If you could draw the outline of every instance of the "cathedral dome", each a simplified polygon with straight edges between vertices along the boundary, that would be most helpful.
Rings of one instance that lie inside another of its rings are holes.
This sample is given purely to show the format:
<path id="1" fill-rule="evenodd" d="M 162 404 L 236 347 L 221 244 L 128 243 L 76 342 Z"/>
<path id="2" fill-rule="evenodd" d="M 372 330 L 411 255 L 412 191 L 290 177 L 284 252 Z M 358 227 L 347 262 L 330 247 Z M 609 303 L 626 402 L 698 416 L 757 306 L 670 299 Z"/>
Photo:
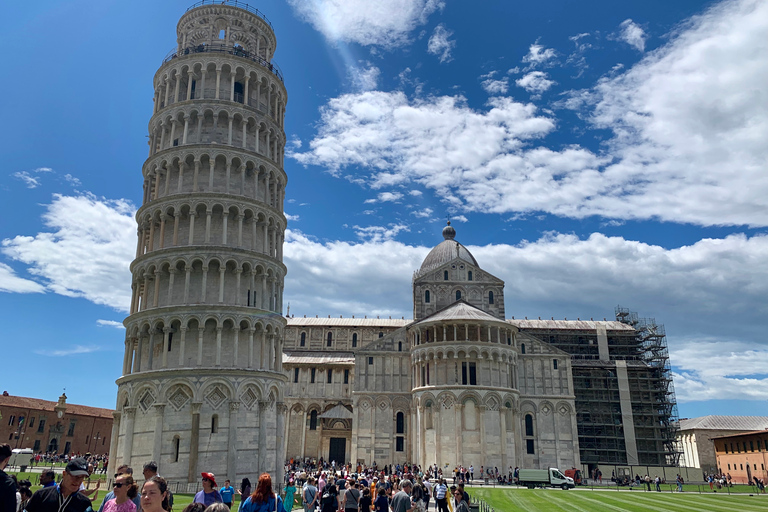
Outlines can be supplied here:
<path id="1" fill-rule="evenodd" d="M 448 225 L 443 229 L 442 233 L 445 240 L 432 249 L 423 262 L 418 272 L 421 275 L 442 265 L 451 261 L 457 257 L 477 267 L 479 267 L 475 259 L 468 249 L 458 242 L 454 240 L 456 233 L 455 229 L 450 224 L 448 220 Z"/>

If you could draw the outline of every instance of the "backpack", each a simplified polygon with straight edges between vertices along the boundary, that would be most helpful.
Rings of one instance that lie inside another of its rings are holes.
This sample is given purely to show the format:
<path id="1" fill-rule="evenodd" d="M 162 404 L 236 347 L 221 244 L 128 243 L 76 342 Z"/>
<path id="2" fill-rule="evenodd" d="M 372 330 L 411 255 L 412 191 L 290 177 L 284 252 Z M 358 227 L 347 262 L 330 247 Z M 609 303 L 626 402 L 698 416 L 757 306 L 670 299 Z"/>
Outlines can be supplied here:
<path id="1" fill-rule="evenodd" d="M 321 512 L 334 512 L 338 509 L 338 505 L 336 495 L 327 493 L 323 495 L 321 503 Z"/>

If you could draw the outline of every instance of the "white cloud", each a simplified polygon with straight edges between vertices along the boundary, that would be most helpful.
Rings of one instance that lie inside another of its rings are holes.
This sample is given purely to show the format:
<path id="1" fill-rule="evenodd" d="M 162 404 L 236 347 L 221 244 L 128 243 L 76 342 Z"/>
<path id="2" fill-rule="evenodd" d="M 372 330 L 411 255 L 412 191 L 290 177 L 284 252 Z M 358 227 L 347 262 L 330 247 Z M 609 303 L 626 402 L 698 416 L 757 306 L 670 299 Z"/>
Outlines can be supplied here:
<path id="1" fill-rule="evenodd" d="M 686 402 L 722 399 L 724 397 L 737 397 L 744 400 L 765 400 L 764 390 L 768 382 L 768 348 L 738 340 L 723 338 L 715 339 L 703 337 L 677 340 L 670 349 L 670 361 L 674 369 L 673 380 L 678 401 L 682 403 Z"/>
<path id="2" fill-rule="evenodd" d="M 17 276 L 12 268 L 6 264 L 0 263 L 0 292 L 21 293 L 43 293 L 46 289 L 37 282 Z"/>
<path id="3" fill-rule="evenodd" d="M 423 192 L 419 190 L 414 189 L 414 190 L 409 191 L 409 195 L 418 197 L 423 195 Z"/>
<path id="4" fill-rule="evenodd" d="M 119 329 L 125 329 L 125 328 L 122 322 L 115 321 L 111 320 L 107 320 L 99 319 L 98 321 L 97 319 L 97 324 L 101 326 L 106 326 L 113 327 Z"/>
<path id="5" fill-rule="evenodd" d="M 81 185 L 81 181 L 77 178 L 73 176 L 70 174 L 65 174 L 64 176 L 65 180 L 74 186 L 79 186 Z"/>
<path id="6" fill-rule="evenodd" d="M 378 194 L 377 198 L 364 201 L 366 204 L 386 202 L 395 202 L 401 200 L 404 194 L 397 192 L 383 192 Z"/>
<path id="7" fill-rule="evenodd" d="M 589 118 L 594 126 L 614 133 L 598 154 L 577 145 L 562 147 L 536 146 L 536 140 L 555 130 L 557 119 L 539 112 L 535 106 L 499 97 L 490 98 L 486 110 L 471 110 L 462 96 L 447 96 L 410 99 L 401 92 L 369 92 L 332 98 L 321 111 L 320 129 L 306 152 L 290 154 L 301 163 L 323 166 L 335 173 L 348 166 L 356 166 L 356 173 L 373 187 L 417 185 L 434 189 L 446 203 L 458 210 L 516 214 L 542 212 L 577 218 L 599 215 L 611 219 L 651 219 L 707 225 L 768 225 L 768 176 L 765 172 L 768 150 L 768 61 L 761 56 L 768 54 L 768 3 L 747 0 L 722 3 L 689 21 L 664 46 L 646 55 L 637 65 L 619 75 L 606 77 L 591 90 L 574 93 L 567 104 Z M 536 55 L 547 53 L 543 49 L 532 52 Z"/>
<path id="8" fill-rule="evenodd" d="M 133 218 L 134 206 L 125 200 L 104 200 L 91 195 L 69 196 L 55 195 L 43 217 L 45 226 L 51 230 L 32 236 L 18 236 L 2 241 L 2 252 L 15 260 L 29 265 L 29 273 L 39 277 L 48 290 L 68 297 L 82 297 L 95 303 L 109 306 L 120 311 L 127 311 L 131 295 L 129 265 L 134 256 L 136 244 L 136 225 Z"/>
<path id="9" fill-rule="evenodd" d="M 100 348 L 96 346 L 87 346 L 77 345 L 73 347 L 68 349 L 52 350 L 35 350 L 35 353 L 39 355 L 51 357 L 62 357 L 66 356 L 83 354 L 95 352 L 100 350 Z"/>
<path id="10" fill-rule="evenodd" d="M 368 242 L 377 243 L 393 240 L 401 231 L 410 231 L 409 226 L 402 224 L 395 224 L 393 223 L 386 226 L 371 226 L 363 227 L 355 225 L 353 228 L 356 234 L 359 238 Z"/>
<path id="11" fill-rule="evenodd" d="M 482 80 L 481 85 L 487 94 L 506 94 L 508 90 L 508 77 L 504 77 L 500 79 L 495 79 L 496 71 L 493 71 L 480 77 Z"/>
<path id="12" fill-rule="evenodd" d="M 617 37 L 639 51 L 644 53 L 645 47 L 645 43 L 647 39 L 647 35 L 643 29 L 631 19 L 627 19 L 620 24 L 620 31 Z"/>
<path id="13" fill-rule="evenodd" d="M 432 216 L 434 212 L 433 209 L 427 207 L 419 210 L 415 210 L 411 212 L 412 215 L 418 218 L 428 218 Z"/>
<path id="14" fill-rule="evenodd" d="M 547 48 L 537 43 L 530 45 L 528 54 L 523 57 L 522 62 L 529 64 L 529 68 L 547 64 L 556 57 L 557 53 L 553 48 Z"/>
<path id="15" fill-rule="evenodd" d="M 456 216 L 452 216 L 451 219 L 452 221 L 456 221 L 464 223 L 468 222 L 468 220 L 466 216 L 462 215 L 454 215 Z"/>
<path id="16" fill-rule="evenodd" d="M 406 44 L 410 33 L 417 27 L 424 24 L 429 16 L 444 5 L 443 0 L 381 0 L 374 2 L 366 0 L 288 0 L 296 13 L 332 42 L 353 42 L 363 45 L 374 45 L 391 48 Z"/>
<path id="17" fill-rule="evenodd" d="M 23 181 L 27 186 L 29 188 L 36 188 L 41 185 L 40 177 L 35 175 L 43 173 L 52 173 L 54 169 L 47 167 L 40 167 L 30 171 L 19 171 L 12 174 L 12 176 Z"/>
<path id="18" fill-rule="evenodd" d="M 300 217 L 299 215 L 293 215 L 285 213 L 284 214 L 285 216 L 288 221 L 297 221 L 301 218 Z"/>
<path id="19" fill-rule="evenodd" d="M 32 176 L 29 172 L 25 171 L 20 171 L 11 175 L 25 182 L 28 188 L 34 188 L 39 187 L 40 183 L 39 179 Z"/>
<path id="20" fill-rule="evenodd" d="M 548 79 L 547 73 L 540 71 L 532 71 L 515 81 L 516 85 L 523 88 L 528 92 L 535 95 L 539 95 L 547 90 L 556 83 L 552 80 Z"/>
<path id="21" fill-rule="evenodd" d="M 429 40 L 427 49 L 428 53 L 439 56 L 440 63 L 449 62 L 452 60 L 451 53 L 456 43 L 448 38 L 454 33 L 446 29 L 443 24 L 439 24 L 435 28 Z"/>
<path id="22" fill-rule="evenodd" d="M 359 91 L 367 91 L 376 89 L 380 73 L 379 68 L 368 63 L 363 67 L 350 67 L 349 72 L 350 80 L 354 88 Z"/>

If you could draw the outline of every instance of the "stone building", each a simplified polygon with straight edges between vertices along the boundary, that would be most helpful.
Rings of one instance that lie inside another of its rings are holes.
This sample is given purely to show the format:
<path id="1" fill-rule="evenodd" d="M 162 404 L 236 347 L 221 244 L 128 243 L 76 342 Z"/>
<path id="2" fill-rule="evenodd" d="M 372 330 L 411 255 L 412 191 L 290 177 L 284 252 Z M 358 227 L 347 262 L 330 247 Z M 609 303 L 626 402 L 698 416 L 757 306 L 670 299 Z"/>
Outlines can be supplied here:
<path id="1" fill-rule="evenodd" d="M 0 442 L 10 444 L 12 448 L 29 448 L 36 452 L 55 452 L 59 454 L 104 454 L 110 451 L 110 436 L 113 421 L 112 410 L 67 403 L 67 396 L 63 393 L 57 402 L 25 397 L 11 396 L 6 391 L 0 397 Z"/>
<path id="2" fill-rule="evenodd" d="M 709 415 L 696 418 L 680 419 L 679 424 L 678 437 L 679 449 L 683 454 L 683 460 L 687 466 L 699 468 L 710 473 L 719 473 L 718 456 L 715 451 L 714 439 L 725 436 L 735 435 L 768 429 L 768 417 L 760 416 L 733 416 Z M 725 455 L 725 448 L 721 451 Z"/>
<path id="3" fill-rule="evenodd" d="M 285 336 L 284 368 L 289 379 L 286 403 L 289 407 L 287 456 L 384 464 L 412 461 L 423 464 L 499 467 L 572 467 L 581 464 L 589 471 L 602 464 L 676 466 L 679 453 L 675 446 L 676 410 L 663 327 L 618 307 L 616 320 L 505 319 L 504 282 L 482 269 L 468 249 L 455 240 L 456 230 L 449 225 L 443 231 L 444 240 L 432 249 L 413 278 L 413 319 L 351 318 L 288 318 Z"/>
<path id="4" fill-rule="evenodd" d="M 768 463 L 768 428 L 756 431 L 739 433 L 713 438 L 714 448 L 719 472 L 723 474 L 730 474 L 734 483 L 754 485 L 755 478 L 768 482 L 768 471 L 766 467 Z"/>
<path id="5" fill-rule="evenodd" d="M 207 2 L 189 8 L 177 24 L 177 46 L 165 57 L 154 77 L 154 108 L 149 123 L 149 155 L 142 168 L 144 183 L 143 203 L 137 212 L 138 246 L 131 270 L 133 278 L 130 316 L 125 320 L 126 334 L 122 375 L 119 379 L 112 443 L 111 471 L 122 462 L 136 466 L 151 459 L 159 462 L 163 476 L 175 481 L 198 481 L 202 470 L 228 476 L 233 481 L 254 474 L 254 465 L 278 475 L 282 473 L 285 407 L 282 341 L 286 320 L 281 314 L 285 268 L 281 259 L 286 220 L 282 210 L 287 177 L 283 169 L 284 121 L 287 94 L 279 68 L 272 61 L 277 42 L 271 24 L 261 12 L 249 7 Z"/>

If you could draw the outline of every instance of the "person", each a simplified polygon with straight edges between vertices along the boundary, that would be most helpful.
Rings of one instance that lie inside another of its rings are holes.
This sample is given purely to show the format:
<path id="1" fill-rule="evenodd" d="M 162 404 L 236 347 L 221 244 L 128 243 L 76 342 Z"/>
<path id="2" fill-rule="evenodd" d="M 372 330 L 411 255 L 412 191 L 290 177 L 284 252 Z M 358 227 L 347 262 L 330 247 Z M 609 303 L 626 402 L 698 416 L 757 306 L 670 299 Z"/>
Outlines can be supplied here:
<path id="1" fill-rule="evenodd" d="M 107 501 L 106 505 L 103 506 L 103 512 L 134 512 L 138 509 L 131 499 L 136 498 L 138 489 L 131 474 L 119 474 L 115 480 L 113 487 L 113 492 L 115 497 Z"/>
<path id="2" fill-rule="evenodd" d="M 330 483 L 325 486 L 325 491 L 322 496 L 321 501 L 321 512 L 335 512 L 338 510 L 337 497 L 337 492 L 335 484 Z"/>
<path id="3" fill-rule="evenodd" d="M 454 493 L 455 501 L 456 505 L 454 508 L 454 512 L 469 512 L 468 502 L 464 500 L 464 494 L 461 490 L 457 488 Z"/>
<path id="4" fill-rule="evenodd" d="M 29 486 L 20 486 L 19 493 L 21 497 L 21 501 L 17 512 L 23 512 L 25 509 L 28 502 L 32 495 L 32 493 Z"/>
<path id="5" fill-rule="evenodd" d="M 659 476 L 656 476 L 654 481 L 655 481 L 656 492 L 661 492 L 660 486 L 661 480 Z"/>
<path id="6" fill-rule="evenodd" d="M 40 484 L 43 488 L 48 487 L 55 486 L 56 484 L 55 472 L 51 469 L 44 469 L 41 474 L 40 479 Z"/>
<path id="7" fill-rule="evenodd" d="M 116 479 L 120 474 L 124 474 L 133 475 L 133 469 L 127 465 L 123 464 L 117 468 L 117 473 L 114 475 Z M 108 501 L 115 498 L 115 494 L 112 490 L 106 494 L 103 500 L 99 509 L 98 508 L 98 512 L 103 512 L 105 506 Z M 137 493 L 131 500 L 136 506 L 137 510 L 140 510 L 140 497 Z"/>
<path id="8" fill-rule="evenodd" d="M 354 479 L 346 480 L 346 487 L 340 500 L 341 507 L 346 512 L 358 512 L 359 500 L 361 495 L 359 490 L 356 487 L 356 482 Z"/>
<path id="9" fill-rule="evenodd" d="M 448 490 L 445 479 L 441 479 L 438 484 L 434 488 L 434 496 L 436 500 L 436 505 L 437 509 L 441 512 L 448 512 Z"/>
<path id="10" fill-rule="evenodd" d="M 233 497 L 235 493 L 234 488 L 230 484 L 230 480 L 225 480 L 224 486 L 221 488 L 219 492 L 222 498 L 223 503 L 231 510 L 232 505 Z"/>
<path id="11" fill-rule="evenodd" d="M 158 473 L 158 466 L 154 459 L 144 464 L 143 469 L 143 474 L 145 481 L 150 479 L 155 476 L 159 476 Z M 167 493 L 169 506 L 172 508 L 174 503 L 174 499 L 173 494 L 170 490 L 166 490 Z M 141 510 L 141 507 L 139 503 L 139 510 Z"/>
<path id="12" fill-rule="evenodd" d="M 202 480 L 202 487 L 204 488 L 195 495 L 193 502 L 203 504 L 207 507 L 215 503 L 222 503 L 223 501 L 219 492 L 215 489 L 217 486 L 214 474 L 206 472 L 201 472 Z"/>
<path id="13" fill-rule="evenodd" d="M 34 493 L 25 507 L 27 512 L 88 512 L 92 511 L 90 499 L 79 493 L 80 485 L 88 474 L 87 463 L 84 458 L 73 458 L 66 466 L 59 485 L 43 488 Z M 2 450 L 0 446 L 0 459 L 2 456 Z M 10 508 L 1 510 L 14 510 Z M 0 468 L 5 467 L 0 464 Z"/>
<path id="14" fill-rule="evenodd" d="M 678 492 L 683 492 L 683 481 L 681 476 L 679 475 L 681 474 L 677 474 L 676 479 L 677 488 Z"/>
<path id="15" fill-rule="evenodd" d="M 315 481 L 314 477 L 310 476 L 307 481 L 302 490 L 302 502 L 304 506 L 305 512 L 309 512 L 314 511 L 316 503 L 319 501 L 317 500 L 318 494 L 318 489 L 314 486 Z"/>
<path id="16" fill-rule="evenodd" d="M 391 506 L 392 512 L 411 512 L 415 510 L 415 506 L 411 499 L 412 486 L 411 481 L 407 479 L 403 479 L 400 483 L 400 491 L 393 496 Z"/>
<path id="17" fill-rule="evenodd" d="M 166 480 L 159 476 L 153 476 L 143 484 L 141 492 L 141 504 L 142 512 L 170 512 L 170 507 Z"/>
<path id="18" fill-rule="evenodd" d="M 462 493 L 464 501 L 468 503 L 470 502 L 470 498 L 468 493 L 467 493 L 465 489 L 465 485 L 461 482 L 458 486 L 458 491 L 459 489 Z"/>
<path id="19" fill-rule="evenodd" d="M 417 482 L 413 487 L 411 493 L 411 498 L 414 503 L 415 509 L 420 512 L 424 512 L 426 510 L 425 506 L 424 497 L 424 489 L 420 477 L 417 477 Z"/>
<path id="20" fill-rule="evenodd" d="M 9 475 L 4 472 L 12 454 L 12 450 L 9 444 L 2 444 L 0 447 L 0 511 L 15 511 L 17 507 L 16 485 Z"/>
<path id="21" fill-rule="evenodd" d="M 206 508 L 203 504 L 197 503 L 191 503 L 185 507 L 182 512 L 203 512 L 207 509 Z"/>
<path id="22" fill-rule="evenodd" d="M 293 508 L 294 503 L 295 499 L 296 488 L 294 484 L 294 479 L 290 478 L 284 490 L 285 495 L 283 503 L 286 512 L 290 512 Z"/>
<path id="23" fill-rule="evenodd" d="M 241 481 L 241 485 L 237 492 L 240 497 L 240 503 L 238 511 L 242 509 L 243 504 L 252 491 L 251 484 L 250 480 L 246 477 Z"/>
<path id="24" fill-rule="evenodd" d="M 246 500 L 242 507 L 242 512 L 270 512 L 284 510 L 283 502 L 280 496 L 275 494 L 272 490 L 272 483 L 271 476 L 267 473 L 262 473 L 259 478 L 254 491 Z"/>
<path id="25" fill-rule="evenodd" d="M 374 512 L 388 512 L 389 508 L 388 503 L 388 499 L 386 495 L 386 491 L 384 487 L 380 487 L 378 490 L 378 495 L 374 503 Z"/>
<path id="26" fill-rule="evenodd" d="M 369 512 L 372 510 L 373 504 L 370 490 L 367 486 L 362 490 L 362 495 L 359 502 L 359 512 Z"/>
<path id="27" fill-rule="evenodd" d="M 205 508 L 204 512 L 229 512 L 230 509 L 222 502 L 223 503 L 216 502 Z"/>

